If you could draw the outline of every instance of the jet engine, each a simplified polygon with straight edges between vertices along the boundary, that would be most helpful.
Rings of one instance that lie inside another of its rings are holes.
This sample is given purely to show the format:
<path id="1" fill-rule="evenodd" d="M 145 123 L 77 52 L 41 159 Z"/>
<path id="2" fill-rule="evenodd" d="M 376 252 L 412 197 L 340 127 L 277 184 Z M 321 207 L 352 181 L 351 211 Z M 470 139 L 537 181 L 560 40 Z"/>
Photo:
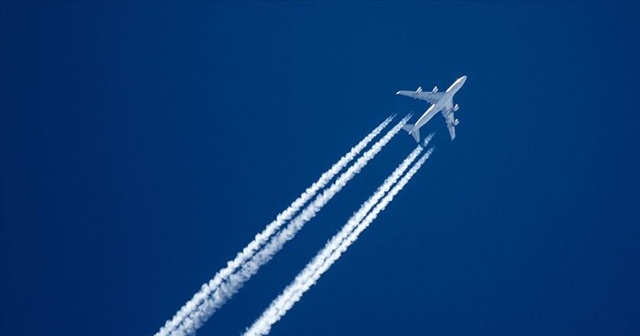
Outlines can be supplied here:
<path id="1" fill-rule="evenodd" d="M 455 127 L 456 126 L 459 124 L 459 120 L 457 119 L 455 119 L 453 123 Z"/>
<path id="2" fill-rule="evenodd" d="M 432 93 L 437 93 L 438 91 L 438 87 L 436 86 L 435 85 L 432 91 Z"/>
<path id="3" fill-rule="evenodd" d="M 422 87 L 418 87 L 418 90 L 417 88 L 416 93 L 421 93 L 422 91 Z"/>
<path id="4" fill-rule="evenodd" d="M 459 109 L 459 105 L 457 104 L 455 104 L 453 108 L 454 111 L 458 111 Z"/>

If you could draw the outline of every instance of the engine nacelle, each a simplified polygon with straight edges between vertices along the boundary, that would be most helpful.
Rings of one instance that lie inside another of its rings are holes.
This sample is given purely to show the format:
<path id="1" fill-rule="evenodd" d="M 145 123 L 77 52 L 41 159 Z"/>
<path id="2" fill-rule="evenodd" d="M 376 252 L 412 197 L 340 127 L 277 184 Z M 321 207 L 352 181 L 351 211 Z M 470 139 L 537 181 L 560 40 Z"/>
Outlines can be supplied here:
<path id="1" fill-rule="evenodd" d="M 457 119 L 455 119 L 453 123 L 455 127 L 456 126 L 459 124 L 459 120 Z"/>
<path id="2" fill-rule="evenodd" d="M 459 109 L 459 105 L 457 104 L 455 104 L 453 108 L 454 111 L 458 111 Z"/>
<path id="3" fill-rule="evenodd" d="M 438 87 L 436 86 L 435 85 L 432 91 L 432 93 L 437 93 L 438 91 Z"/>
<path id="4" fill-rule="evenodd" d="M 421 93 L 422 92 L 422 88 L 421 87 L 417 87 L 419 88 L 416 90 L 416 93 Z"/>

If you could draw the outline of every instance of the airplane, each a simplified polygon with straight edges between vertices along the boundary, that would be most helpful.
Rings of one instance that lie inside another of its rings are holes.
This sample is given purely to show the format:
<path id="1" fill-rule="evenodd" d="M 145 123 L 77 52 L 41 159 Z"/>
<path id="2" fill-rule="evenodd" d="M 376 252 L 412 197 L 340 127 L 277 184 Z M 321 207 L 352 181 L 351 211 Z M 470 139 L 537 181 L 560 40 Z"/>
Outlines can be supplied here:
<path id="1" fill-rule="evenodd" d="M 402 95 L 426 101 L 432 104 L 418 120 L 415 124 L 407 124 L 402 128 L 410 133 L 418 143 L 420 140 L 420 128 L 426 124 L 431 118 L 439 112 L 444 116 L 452 142 L 456 137 L 455 126 L 459 124 L 459 120 L 454 117 L 454 112 L 459 110 L 459 105 L 452 102 L 453 97 L 466 81 L 467 76 L 463 76 L 458 79 L 444 92 L 439 92 L 436 85 L 431 92 L 423 92 L 422 87 L 418 87 L 417 91 L 409 91 L 401 90 L 395 94 Z"/>

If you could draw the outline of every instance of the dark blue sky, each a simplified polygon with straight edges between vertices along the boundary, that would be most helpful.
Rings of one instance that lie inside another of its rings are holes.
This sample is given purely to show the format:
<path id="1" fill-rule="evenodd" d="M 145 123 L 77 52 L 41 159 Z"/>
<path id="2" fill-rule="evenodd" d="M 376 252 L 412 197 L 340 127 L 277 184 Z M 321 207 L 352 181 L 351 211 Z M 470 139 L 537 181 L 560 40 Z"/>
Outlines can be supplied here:
<path id="1" fill-rule="evenodd" d="M 463 74 L 469 78 L 455 100 L 460 104 L 458 138 L 451 144 L 440 116 L 426 126 L 437 133 L 435 154 L 395 201 L 272 331 L 276 335 L 567 335 L 640 335 L 640 108 L 640 6 L 636 3 L 153 3 L 1 3 L 0 29 L 1 191 L 0 335 L 148 335 L 154 333 L 189 297 L 325 170 L 389 114 L 422 113 L 427 105 L 394 95 L 398 89 L 446 87 Z M 236 335 L 247 327 L 416 144 L 404 133 L 398 137 L 224 307 L 201 330 L 198 335 Z"/>

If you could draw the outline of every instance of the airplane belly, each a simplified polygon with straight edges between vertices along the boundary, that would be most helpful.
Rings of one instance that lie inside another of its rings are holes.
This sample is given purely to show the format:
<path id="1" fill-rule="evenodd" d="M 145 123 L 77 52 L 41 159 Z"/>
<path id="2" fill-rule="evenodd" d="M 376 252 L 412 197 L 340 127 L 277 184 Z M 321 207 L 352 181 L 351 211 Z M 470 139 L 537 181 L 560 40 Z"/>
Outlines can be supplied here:
<path id="1" fill-rule="evenodd" d="M 432 105 L 418 120 L 415 125 L 416 128 L 419 128 L 423 126 L 436 114 L 440 110 L 436 108 L 435 109 L 435 105 Z"/>

